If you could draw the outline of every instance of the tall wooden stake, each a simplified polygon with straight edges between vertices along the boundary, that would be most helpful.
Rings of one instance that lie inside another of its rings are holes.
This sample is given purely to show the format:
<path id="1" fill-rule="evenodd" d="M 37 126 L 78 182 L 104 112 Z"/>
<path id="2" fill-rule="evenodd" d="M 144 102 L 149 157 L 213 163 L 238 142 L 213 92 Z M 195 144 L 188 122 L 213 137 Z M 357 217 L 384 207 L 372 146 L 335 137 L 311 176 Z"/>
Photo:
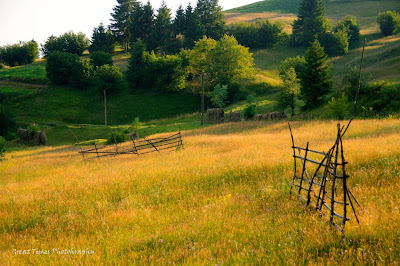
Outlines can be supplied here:
<path id="1" fill-rule="evenodd" d="M 104 103 L 105 117 L 105 126 L 107 126 L 107 115 L 106 100 L 106 90 L 104 90 Z"/>
<path id="2" fill-rule="evenodd" d="M 202 89 L 201 104 L 201 125 L 205 124 L 204 123 L 204 73 L 203 71 L 201 75 L 202 79 Z"/>
<path id="3" fill-rule="evenodd" d="M 362 52 L 362 56 L 361 58 L 359 74 L 358 85 L 355 98 L 354 104 L 353 117 L 356 115 L 357 102 L 358 102 L 359 93 L 361 85 L 361 78 L 362 70 L 364 55 L 365 48 L 366 42 L 366 38 L 364 38 L 364 43 Z"/>

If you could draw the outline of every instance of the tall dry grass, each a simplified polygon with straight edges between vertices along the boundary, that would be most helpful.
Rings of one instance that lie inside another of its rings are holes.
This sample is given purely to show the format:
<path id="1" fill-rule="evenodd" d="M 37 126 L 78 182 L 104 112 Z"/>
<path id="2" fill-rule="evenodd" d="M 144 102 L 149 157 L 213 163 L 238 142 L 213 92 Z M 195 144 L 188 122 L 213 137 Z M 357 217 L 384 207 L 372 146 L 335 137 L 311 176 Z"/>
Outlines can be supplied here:
<path id="1" fill-rule="evenodd" d="M 0 165 L 0 260 L 2 264 L 84 263 L 123 264 L 167 264 L 171 263 L 198 264 L 305 264 L 363 264 L 367 263 L 392 264 L 400 263 L 400 209 L 400 162 L 400 120 L 367 120 L 353 122 L 344 140 L 345 155 L 348 162 L 349 186 L 362 205 L 358 210 L 360 225 L 353 218 L 346 226 L 346 236 L 339 234 L 320 219 L 317 214 L 289 197 L 293 166 L 290 135 L 286 123 L 243 123 L 218 125 L 200 130 L 184 132 L 184 149 L 177 152 L 165 152 L 137 157 L 123 156 L 83 161 L 72 147 L 49 147 L 9 153 Z M 336 122 L 292 122 L 296 145 L 304 145 L 309 140 L 311 149 L 326 150 L 331 147 L 335 139 Z M 52 249 L 93 250 L 93 255 L 61 255 Z M 29 249 L 31 254 L 14 254 Z M 38 250 L 52 253 L 37 255 Z"/>

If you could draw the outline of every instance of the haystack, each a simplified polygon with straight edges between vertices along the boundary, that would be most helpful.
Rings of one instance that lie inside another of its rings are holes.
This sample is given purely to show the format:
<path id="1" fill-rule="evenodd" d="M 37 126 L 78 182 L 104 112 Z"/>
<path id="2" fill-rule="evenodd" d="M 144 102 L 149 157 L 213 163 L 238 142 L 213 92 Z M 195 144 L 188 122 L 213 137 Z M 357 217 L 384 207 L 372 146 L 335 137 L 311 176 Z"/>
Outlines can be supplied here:
<path id="1" fill-rule="evenodd" d="M 258 121 L 262 120 L 262 114 L 256 114 L 253 116 L 253 120 Z"/>
<path id="2" fill-rule="evenodd" d="M 206 114 L 206 118 L 205 121 L 209 123 L 223 123 L 224 121 L 224 112 L 223 108 L 215 108 L 211 109 L 208 109 Z"/>
<path id="3" fill-rule="evenodd" d="M 232 110 L 229 114 L 228 121 L 231 122 L 239 122 L 241 121 L 241 117 L 240 112 L 232 112 Z"/>
<path id="4" fill-rule="evenodd" d="M 23 141 L 28 141 L 30 140 L 30 136 L 28 130 L 26 129 L 18 128 L 17 132 L 20 140 Z"/>
<path id="5" fill-rule="evenodd" d="M 47 137 L 45 132 L 43 131 L 35 131 L 32 140 L 31 138 L 31 142 L 35 145 L 47 145 Z"/>

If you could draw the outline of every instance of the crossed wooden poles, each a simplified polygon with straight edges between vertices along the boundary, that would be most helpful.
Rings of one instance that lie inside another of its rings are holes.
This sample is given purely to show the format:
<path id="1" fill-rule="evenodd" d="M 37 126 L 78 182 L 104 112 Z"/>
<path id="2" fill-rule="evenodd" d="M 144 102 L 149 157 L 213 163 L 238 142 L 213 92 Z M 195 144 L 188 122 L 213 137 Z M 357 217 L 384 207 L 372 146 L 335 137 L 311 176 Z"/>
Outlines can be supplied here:
<path id="1" fill-rule="evenodd" d="M 115 140 L 115 145 L 105 145 L 99 144 L 94 141 L 93 146 L 88 149 L 83 149 L 78 139 L 74 133 L 74 135 L 78 142 L 80 149 L 78 153 L 82 154 L 83 159 L 87 159 L 98 158 L 108 156 L 114 156 L 123 154 L 127 154 L 140 155 L 149 153 L 154 152 L 160 152 L 161 150 L 174 149 L 178 150 L 183 147 L 183 143 L 180 129 L 179 132 L 164 138 L 154 138 L 150 139 L 144 138 L 138 140 L 132 139 L 132 142 L 126 142 L 121 144 L 117 144 Z"/>
<path id="2" fill-rule="evenodd" d="M 346 221 L 348 221 L 348 206 L 350 205 L 357 221 L 359 223 L 353 203 L 353 199 L 360 207 L 360 205 L 347 185 L 347 180 L 348 176 L 345 167 L 347 163 L 344 157 L 342 139 L 349 127 L 352 120 L 351 119 L 347 126 L 342 128 L 340 124 L 337 125 L 337 137 L 334 145 L 329 149 L 327 153 L 309 149 L 309 145 L 308 141 L 305 148 L 296 146 L 295 145 L 291 127 L 289 123 L 289 129 L 291 134 L 294 163 L 294 174 L 291 186 L 290 195 L 295 187 L 297 191 L 298 197 L 304 200 L 308 206 L 315 205 L 315 209 L 320 212 L 320 215 L 326 217 L 330 224 L 340 231 L 343 232 Z"/>

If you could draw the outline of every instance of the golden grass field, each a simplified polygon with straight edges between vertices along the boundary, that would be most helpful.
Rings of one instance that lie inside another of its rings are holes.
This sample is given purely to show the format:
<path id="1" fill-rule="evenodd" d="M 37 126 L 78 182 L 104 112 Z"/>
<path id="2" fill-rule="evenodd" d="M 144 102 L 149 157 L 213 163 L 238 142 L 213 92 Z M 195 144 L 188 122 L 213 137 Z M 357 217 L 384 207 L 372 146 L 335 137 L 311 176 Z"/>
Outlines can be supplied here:
<path id="1" fill-rule="evenodd" d="M 0 166 L 0 264 L 76 264 L 80 263 L 125 264 L 305 264 L 400 264 L 400 119 L 355 120 L 344 138 L 344 149 L 350 177 L 347 183 L 363 207 L 356 209 L 360 220 L 359 226 L 352 215 L 345 229 L 346 237 L 328 226 L 318 215 L 289 195 L 293 164 L 290 135 L 286 122 L 271 123 L 254 122 L 230 123 L 182 133 L 185 149 L 177 152 L 165 152 L 137 157 L 123 156 L 89 160 L 82 160 L 75 147 L 67 146 L 35 148 L 7 153 Z M 313 121 L 309 122 L 291 122 L 296 144 L 303 146 L 309 141 L 311 149 L 328 150 L 335 140 L 337 121 Z M 94 254 L 59 254 L 65 250 L 74 251 L 85 250 Z"/>

